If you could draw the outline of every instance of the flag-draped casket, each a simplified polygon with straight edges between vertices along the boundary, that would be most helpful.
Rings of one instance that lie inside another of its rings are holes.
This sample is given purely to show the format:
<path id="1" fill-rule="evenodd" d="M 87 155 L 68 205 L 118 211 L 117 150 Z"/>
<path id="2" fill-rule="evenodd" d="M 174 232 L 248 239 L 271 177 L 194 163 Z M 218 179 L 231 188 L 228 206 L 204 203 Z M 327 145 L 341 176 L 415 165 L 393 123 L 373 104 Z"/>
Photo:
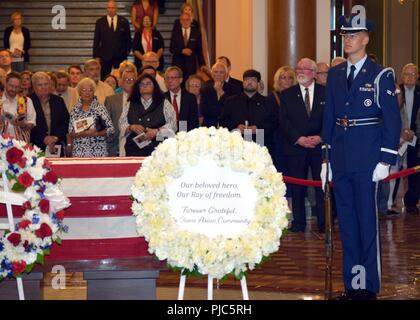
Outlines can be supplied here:
<path id="1" fill-rule="evenodd" d="M 90 260 L 114 258 L 128 258 L 145 256 L 149 255 L 147 251 L 147 244 L 143 238 L 137 235 L 136 230 L 135 218 L 132 214 L 131 207 L 132 201 L 130 197 L 132 184 L 136 173 L 141 166 L 142 158 L 100 158 L 90 159 L 68 158 L 48 159 L 54 172 L 61 178 L 61 189 L 71 202 L 71 206 L 65 210 L 65 217 L 64 224 L 69 227 L 68 233 L 62 235 L 62 246 L 54 245 L 46 260 Z M 13 206 L 13 210 L 16 223 L 20 220 L 23 212 L 21 208 Z M 4 206 L 0 207 L 0 221 L 6 222 L 7 214 Z"/>

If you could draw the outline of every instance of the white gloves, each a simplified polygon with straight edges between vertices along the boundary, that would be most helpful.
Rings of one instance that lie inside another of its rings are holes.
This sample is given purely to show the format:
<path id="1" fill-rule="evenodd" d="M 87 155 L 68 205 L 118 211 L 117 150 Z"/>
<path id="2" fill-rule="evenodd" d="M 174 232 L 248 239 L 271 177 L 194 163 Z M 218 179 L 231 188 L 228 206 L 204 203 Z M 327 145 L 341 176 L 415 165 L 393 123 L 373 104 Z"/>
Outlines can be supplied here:
<path id="1" fill-rule="evenodd" d="M 326 162 L 322 163 L 322 164 L 320 176 L 322 183 L 322 188 L 324 192 L 325 186 L 327 179 L 327 163 Z M 332 181 L 332 172 L 330 164 L 328 162 L 328 180 L 329 182 Z"/>
<path id="2" fill-rule="evenodd" d="M 375 182 L 381 181 L 382 180 L 389 176 L 390 165 L 385 165 L 381 163 L 378 163 L 373 173 L 372 181 Z"/>

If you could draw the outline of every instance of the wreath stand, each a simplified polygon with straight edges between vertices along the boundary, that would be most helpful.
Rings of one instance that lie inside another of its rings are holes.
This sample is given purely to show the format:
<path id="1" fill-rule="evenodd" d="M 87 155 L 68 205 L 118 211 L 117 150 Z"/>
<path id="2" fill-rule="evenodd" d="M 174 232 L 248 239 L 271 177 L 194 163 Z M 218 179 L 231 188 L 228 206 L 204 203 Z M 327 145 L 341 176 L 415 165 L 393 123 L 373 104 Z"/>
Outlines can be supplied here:
<path id="1" fill-rule="evenodd" d="M 14 225 L 14 220 L 13 216 L 12 205 L 22 205 L 24 201 L 20 197 L 14 193 L 10 192 L 9 183 L 5 172 L 2 172 L 2 176 L 4 191 L 0 191 L 0 203 L 5 203 L 7 212 L 8 219 L 8 223 L 0 223 L 0 230 L 8 230 L 13 231 L 15 226 Z M 16 277 L 19 300 L 25 300 L 23 286 L 22 277 Z"/>
<path id="2" fill-rule="evenodd" d="M 184 295 L 186 279 L 186 275 L 182 275 L 182 272 L 180 276 L 180 281 L 178 295 L 178 300 L 182 300 L 184 299 Z M 245 276 L 244 275 L 240 281 L 243 299 L 244 300 L 249 300 L 248 290 Z M 213 278 L 209 274 L 208 278 L 207 287 L 207 300 L 213 300 Z"/>

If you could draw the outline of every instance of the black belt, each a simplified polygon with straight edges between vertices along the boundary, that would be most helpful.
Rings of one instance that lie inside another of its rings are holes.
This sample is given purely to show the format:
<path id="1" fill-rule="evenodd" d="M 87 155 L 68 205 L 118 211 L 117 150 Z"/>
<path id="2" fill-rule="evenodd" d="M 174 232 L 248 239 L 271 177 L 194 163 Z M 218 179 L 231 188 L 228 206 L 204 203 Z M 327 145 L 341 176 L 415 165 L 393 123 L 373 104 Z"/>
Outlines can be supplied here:
<path id="1" fill-rule="evenodd" d="M 353 119 L 349 119 L 346 117 L 344 118 L 337 118 L 336 120 L 336 124 L 344 128 L 360 126 L 373 125 L 380 124 L 382 119 L 378 118 L 373 118 Z"/>

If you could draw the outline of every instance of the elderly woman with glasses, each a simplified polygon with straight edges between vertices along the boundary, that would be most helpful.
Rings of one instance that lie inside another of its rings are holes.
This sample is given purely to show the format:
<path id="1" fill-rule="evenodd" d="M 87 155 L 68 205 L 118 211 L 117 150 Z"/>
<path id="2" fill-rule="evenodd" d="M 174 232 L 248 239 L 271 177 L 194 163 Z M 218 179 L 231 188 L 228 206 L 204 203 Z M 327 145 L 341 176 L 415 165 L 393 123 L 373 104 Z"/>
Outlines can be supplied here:
<path id="1" fill-rule="evenodd" d="M 127 116 L 127 124 L 125 127 L 126 140 L 125 149 L 127 156 L 149 156 L 158 145 L 165 137 L 172 136 L 177 130 L 177 123 L 176 114 L 173 107 L 169 101 L 165 99 L 154 77 L 148 74 L 142 74 L 134 85 L 132 91 L 129 101 L 130 102 Z"/>
<path id="2" fill-rule="evenodd" d="M 104 157 L 108 156 L 107 145 L 107 137 L 111 136 L 114 132 L 114 127 L 108 113 L 103 105 L 100 105 L 97 99 L 94 95 L 96 88 L 95 82 L 89 78 L 84 78 L 77 84 L 77 90 L 80 98 L 78 102 L 71 111 L 70 116 L 68 143 L 68 148 L 67 152 L 74 157 Z"/>

